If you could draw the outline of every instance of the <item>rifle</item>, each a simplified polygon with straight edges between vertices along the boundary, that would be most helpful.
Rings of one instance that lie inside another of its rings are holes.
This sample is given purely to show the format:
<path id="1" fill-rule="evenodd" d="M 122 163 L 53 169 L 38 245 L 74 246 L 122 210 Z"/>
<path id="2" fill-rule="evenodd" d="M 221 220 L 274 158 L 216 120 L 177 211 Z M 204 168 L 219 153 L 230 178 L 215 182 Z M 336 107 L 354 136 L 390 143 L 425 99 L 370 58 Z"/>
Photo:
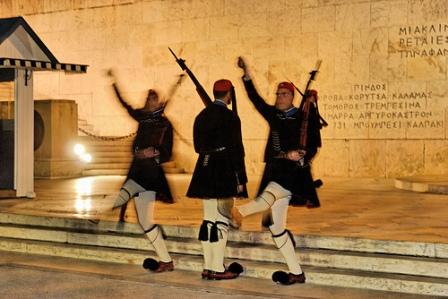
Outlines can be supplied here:
<path id="1" fill-rule="evenodd" d="M 319 118 L 320 126 L 326 126 L 328 125 L 325 121 L 320 115 L 318 109 L 317 102 L 317 98 L 316 96 L 314 104 L 310 99 L 311 94 L 309 89 L 312 81 L 314 81 L 317 73 L 319 70 L 322 61 L 318 59 L 315 69 L 310 72 L 310 77 L 307 83 L 305 90 L 302 95 L 303 96 L 302 101 L 299 107 L 302 113 L 302 121 L 300 129 L 299 148 L 305 151 L 307 144 L 307 135 L 308 131 L 309 117 L 311 105 L 315 105 L 317 115 Z M 312 200 L 306 199 L 306 206 L 309 208 L 315 208 L 320 206 L 319 200 Z M 308 176 L 309 182 L 307 183 L 314 185 L 315 189 L 319 187 L 323 184 L 321 180 L 317 180 L 313 182 L 311 176 Z M 307 167 L 308 165 L 305 160 L 305 155 L 298 162 L 299 167 Z"/>
<path id="2" fill-rule="evenodd" d="M 232 87 L 231 90 L 232 107 L 232 111 L 236 117 L 237 115 L 238 117 L 237 107 L 237 103 L 235 89 L 236 88 Z"/>
<path id="3" fill-rule="evenodd" d="M 315 69 L 310 72 L 310 77 L 308 81 L 304 92 L 303 93 L 299 91 L 299 93 L 303 95 L 301 103 L 299 109 L 302 113 L 302 120 L 300 128 L 299 147 L 300 149 L 305 150 L 307 146 L 307 138 L 309 119 L 310 108 L 313 103 L 309 100 L 311 95 L 309 89 L 312 81 L 314 81 L 321 64 L 321 60 L 318 60 Z M 298 162 L 301 167 L 306 167 L 304 156 Z M 315 104 L 317 109 L 317 97 Z"/>
<path id="4" fill-rule="evenodd" d="M 175 58 L 177 63 L 178 63 L 182 70 L 186 72 L 191 79 L 195 85 L 198 93 L 205 106 L 207 106 L 213 103 L 213 101 L 212 100 L 203 87 L 192 72 L 187 66 L 184 59 L 180 58 L 179 59 L 170 47 L 168 47 L 169 50 Z"/>
<path id="5" fill-rule="evenodd" d="M 304 96 L 307 96 L 307 93 L 309 93 L 309 88 L 312 82 L 313 80 L 314 82 L 317 72 L 318 72 L 322 62 L 322 60 L 317 60 L 316 64 L 315 69 L 310 72 L 310 77 L 308 81 L 305 89 Z"/>
<path id="6" fill-rule="evenodd" d="M 318 110 L 318 105 L 316 101 L 316 107 L 320 121 L 321 126 L 324 127 L 328 126 L 328 123 L 323 118 L 320 114 Z M 304 92 L 303 94 L 298 87 L 291 81 L 289 81 L 294 87 L 297 92 L 302 96 L 304 96 Z"/>
<path id="7" fill-rule="evenodd" d="M 318 60 L 316 63 L 315 69 L 310 72 L 310 77 L 308 81 L 304 92 L 301 92 L 297 86 L 291 81 L 290 82 L 299 93 L 301 96 L 302 94 L 302 100 L 299 109 L 303 109 L 303 105 L 304 106 L 309 95 L 309 89 L 312 81 L 314 81 L 317 74 L 320 68 L 320 66 L 322 62 L 322 60 Z M 324 127 L 328 126 L 328 123 L 323 118 L 320 114 L 318 110 L 317 97 L 316 100 L 315 104 L 320 123 L 320 125 Z"/>

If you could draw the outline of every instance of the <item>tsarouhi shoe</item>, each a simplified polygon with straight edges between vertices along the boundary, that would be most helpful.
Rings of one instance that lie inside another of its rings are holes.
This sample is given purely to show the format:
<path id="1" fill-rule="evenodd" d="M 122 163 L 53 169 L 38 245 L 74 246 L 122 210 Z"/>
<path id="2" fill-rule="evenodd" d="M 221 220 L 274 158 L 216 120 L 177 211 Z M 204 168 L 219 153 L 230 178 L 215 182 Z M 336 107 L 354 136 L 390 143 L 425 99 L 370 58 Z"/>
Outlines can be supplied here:
<path id="1" fill-rule="evenodd" d="M 209 271 L 208 274 L 207 279 L 210 280 L 223 280 L 234 279 L 238 277 L 239 275 L 239 274 L 231 272 L 232 271 L 226 270 L 223 272 Z"/>
<path id="2" fill-rule="evenodd" d="M 305 283 L 306 279 L 305 275 L 303 272 L 300 274 L 287 273 L 283 271 L 277 271 L 273 273 L 272 278 L 273 281 L 284 285 L 289 285 L 297 283 Z"/>
<path id="3" fill-rule="evenodd" d="M 168 271 L 172 271 L 174 270 L 174 266 L 173 261 L 167 262 L 163 262 L 159 261 L 159 267 L 153 272 L 159 273 Z"/>
<path id="4" fill-rule="evenodd" d="M 208 277 L 210 270 L 204 269 L 203 270 L 201 274 L 202 279 L 208 279 Z"/>
<path id="5" fill-rule="evenodd" d="M 174 270 L 174 266 L 173 261 L 167 262 L 157 261 L 154 259 L 150 258 L 146 258 L 143 263 L 143 268 L 144 268 L 151 271 L 158 273 L 169 271 L 173 271 Z"/>

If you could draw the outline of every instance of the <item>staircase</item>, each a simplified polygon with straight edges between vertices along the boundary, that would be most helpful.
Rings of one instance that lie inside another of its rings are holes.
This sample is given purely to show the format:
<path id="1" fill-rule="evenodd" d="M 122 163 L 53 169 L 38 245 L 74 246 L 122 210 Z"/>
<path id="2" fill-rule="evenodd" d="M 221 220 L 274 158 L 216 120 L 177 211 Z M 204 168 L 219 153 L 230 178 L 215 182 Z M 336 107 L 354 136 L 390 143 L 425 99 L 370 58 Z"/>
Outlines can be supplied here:
<path id="1" fill-rule="evenodd" d="M 130 138 L 119 140 L 107 140 L 97 139 L 87 136 L 80 136 L 78 141 L 86 147 L 86 151 L 92 155 L 92 163 L 86 163 L 82 174 L 83 176 L 106 175 L 126 175 L 128 171 L 132 158 L 131 148 L 132 146 L 132 138 Z M 184 173 L 184 170 L 176 165 L 175 161 L 170 161 L 163 164 L 162 165 L 166 173 Z"/>
<path id="2" fill-rule="evenodd" d="M 315 284 L 438 296 L 448 296 L 448 244 L 372 240 L 355 238 L 315 236 L 295 236 L 297 244 L 297 253 L 307 277 L 307 282 Z M 31 216 L 0 213 L 0 250 L 54 256 L 129 264 L 141 264 L 144 259 L 153 253 L 150 245 L 137 224 L 127 223 L 120 225 L 115 222 L 60 218 L 44 216 Z M 255 232 L 231 231 L 226 254 L 228 260 L 237 260 L 246 267 L 245 276 L 270 279 L 273 272 L 285 268 L 282 257 L 274 246 L 269 232 Z M 176 268 L 198 272 L 202 271 L 202 248 L 197 238 L 198 228 L 163 225 L 167 238 L 167 247 L 173 256 Z"/>

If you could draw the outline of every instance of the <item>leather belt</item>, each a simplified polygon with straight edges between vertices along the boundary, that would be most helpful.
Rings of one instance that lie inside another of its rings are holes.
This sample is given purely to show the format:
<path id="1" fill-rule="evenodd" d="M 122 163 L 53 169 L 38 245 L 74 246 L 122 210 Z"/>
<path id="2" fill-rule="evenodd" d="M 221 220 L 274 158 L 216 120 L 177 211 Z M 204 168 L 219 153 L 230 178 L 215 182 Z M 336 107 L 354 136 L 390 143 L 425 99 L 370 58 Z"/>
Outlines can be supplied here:
<path id="1" fill-rule="evenodd" d="M 200 152 L 202 154 L 211 154 L 225 151 L 228 148 L 224 147 L 221 147 L 217 148 L 209 150 L 205 150 Z"/>

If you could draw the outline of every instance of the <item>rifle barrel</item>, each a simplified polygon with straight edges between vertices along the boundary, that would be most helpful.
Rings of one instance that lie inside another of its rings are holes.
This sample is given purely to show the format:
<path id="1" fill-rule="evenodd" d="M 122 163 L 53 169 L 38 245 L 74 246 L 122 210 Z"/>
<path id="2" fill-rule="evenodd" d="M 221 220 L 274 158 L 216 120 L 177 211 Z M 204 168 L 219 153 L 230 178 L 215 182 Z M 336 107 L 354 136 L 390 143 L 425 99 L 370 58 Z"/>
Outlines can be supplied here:
<path id="1" fill-rule="evenodd" d="M 168 48 L 169 50 L 175 58 L 177 60 L 179 60 L 175 53 L 173 51 L 169 46 Z"/>
<path id="2" fill-rule="evenodd" d="M 185 60 L 181 58 L 178 58 L 170 47 L 168 47 L 168 48 L 174 57 L 175 57 L 176 61 L 183 71 L 185 71 L 195 85 L 198 93 L 205 106 L 207 106 L 212 103 L 212 101 L 205 90 L 192 72 L 185 63 Z"/>

